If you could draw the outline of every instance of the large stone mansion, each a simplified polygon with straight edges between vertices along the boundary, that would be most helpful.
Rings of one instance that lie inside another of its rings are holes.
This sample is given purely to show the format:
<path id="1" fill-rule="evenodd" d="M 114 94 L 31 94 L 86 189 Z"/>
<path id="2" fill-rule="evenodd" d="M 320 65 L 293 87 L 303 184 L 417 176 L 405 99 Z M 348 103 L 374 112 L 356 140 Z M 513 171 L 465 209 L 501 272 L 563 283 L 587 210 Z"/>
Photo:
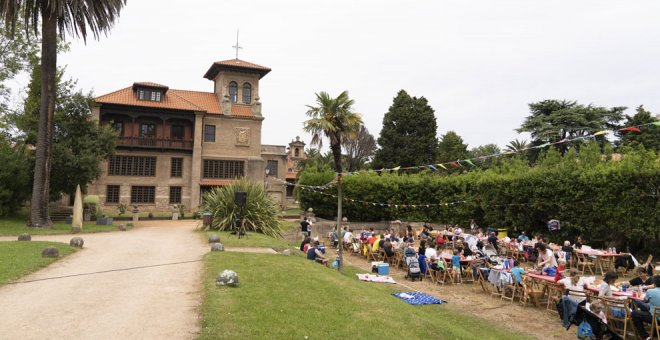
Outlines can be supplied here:
<path id="1" fill-rule="evenodd" d="M 112 124 L 118 133 L 116 153 L 110 160 L 101 165 L 103 172 L 100 178 L 88 187 L 88 194 L 99 195 L 101 207 L 107 210 L 113 209 L 120 204 L 138 205 L 141 211 L 168 211 L 175 205 L 185 204 L 186 210 L 196 210 L 203 198 L 203 193 L 213 187 L 226 185 L 239 178 L 246 178 L 264 184 L 272 196 L 283 206 L 291 192 L 281 181 L 295 182 L 297 161 L 305 158 L 304 143 L 298 139 L 290 143 L 288 149 L 283 145 L 261 145 L 261 131 L 264 118 L 259 97 L 259 80 L 270 72 L 270 68 L 237 59 L 213 62 L 203 77 L 213 82 L 213 92 L 205 92 L 171 89 L 165 85 L 149 82 L 135 82 L 131 86 L 97 97 L 92 110 L 93 117 L 103 124 Z"/>

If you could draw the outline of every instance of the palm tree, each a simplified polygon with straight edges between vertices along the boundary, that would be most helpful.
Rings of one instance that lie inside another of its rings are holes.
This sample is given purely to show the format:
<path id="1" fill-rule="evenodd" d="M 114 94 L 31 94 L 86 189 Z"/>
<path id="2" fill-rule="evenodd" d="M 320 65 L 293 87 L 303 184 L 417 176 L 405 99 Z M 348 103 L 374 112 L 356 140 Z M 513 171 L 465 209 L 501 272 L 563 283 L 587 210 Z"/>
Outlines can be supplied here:
<path id="1" fill-rule="evenodd" d="M 125 4 L 125 0 L 0 0 L 0 19 L 4 21 L 8 29 L 14 32 L 16 28 L 19 16 L 23 16 L 22 25 L 26 32 L 32 30 L 36 36 L 41 28 L 41 64 L 42 72 L 40 105 L 32 198 L 31 199 L 30 226 L 53 227 L 48 212 L 50 175 L 52 159 L 52 146 L 56 89 L 57 55 L 58 32 L 63 39 L 66 32 L 85 39 L 90 31 L 95 38 L 99 38 L 101 33 L 107 33 Z"/>
<path id="2" fill-rule="evenodd" d="M 509 144 L 505 147 L 505 151 L 509 152 L 513 152 L 517 153 L 520 152 L 525 149 L 529 146 L 527 141 L 525 140 L 519 141 L 521 140 L 515 139 L 513 141 L 509 142 Z"/>
<path id="3" fill-rule="evenodd" d="M 330 140 L 330 148 L 333 155 L 335 165 L 335 169 L 338 175 L 338 194 L 337 233 L 340 233 L 342 216 L 342 192 L 341 188 L 342 170 L 342 162 L 341 147 L 343 139 L 355 135 L 363 121 L 359 114 L 354 112 L 352 108 L 354 101 L 349 98 L 347 90 L 343 92 L 336 98 L 332 98 L 327 92 L 316 93 L 316 106 L 307 105 L 308 109 L 306 115 L 311 118 L 304 122 L 304 131 L 312 134 L 311 144 L 321 147 L 323 135 Z M 339 262 L 338 270 L 343 273 L 343 256 L 341 245 L 338 250 Z"/>

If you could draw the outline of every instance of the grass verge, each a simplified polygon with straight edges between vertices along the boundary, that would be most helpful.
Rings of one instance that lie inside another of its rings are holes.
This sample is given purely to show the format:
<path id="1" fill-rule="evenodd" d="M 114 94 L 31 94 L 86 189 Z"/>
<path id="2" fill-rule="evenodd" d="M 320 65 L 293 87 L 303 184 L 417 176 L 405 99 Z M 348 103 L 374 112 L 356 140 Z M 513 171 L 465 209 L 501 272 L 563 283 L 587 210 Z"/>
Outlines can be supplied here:
<path id="1" fill-rule="evenodd" d="M 247 237 L 243 236 L 240 240 L 237 235 L 232 235 L 227 231 L 204 231 L 203 236 L 207 242 L 210 235 L 218 235 L 222 244 L 226 247 L 263 247 L 272 248 L 279 251 L 288 248 L 293 247 L 293 245 L 289 245 L 285 240 L 273 238 L 259 233 L 248 232 Z"/>
<path id="2" fill-rule="evenodd" d="M 71 225 L 63 223 L 55 223 L 51 229 L 31 228 L 26 227 L 25 219 L 21 218 L 4 218 L 0 220 L 0 236 L 15 236 L 23 233 L 27 233 L 33 235 L 42 235 L 65 234 L 71 233 Z M 117 226 L 106 226 L 93 224 L 83 224 L 82 233 L 90 233 L 114 231 L 117 230 Z"/>
<path id="3" fill-rule="evenodd" d="M 200 339 L 235 338 L 304 339 L 359 339 L 377 337 L 397 338 L 498 339 L 521 339 L 525 338 L 494 323 L 451 311 L 442 305 L 412 306 L 392 296 L 392 292 L 407 291 L 404 286 L 359 282 L 355 276 L 358 270 L 347 266 L 345 275 L 297 256 L 219 252 L 213 252 L 205 256 L 204 293 Z M 215 276 L 224 269 L 232 269 L 240 275 L 239 288 L 215 287 Z"/>
<path id="4" fill-rule="evenodd" d="M 40 241 L 5 241 L 0 243 L 0 273 L 0 285 L 2 285 L 22 277 L 28 274 L 47 266 L 58 259 L 54 258 L 45 258 L 41 256 L 42 250 L 49 246 L 54 246 L 58 248 L 60 252 L 60 258 L 69 255 L 78 249 L 63 243 Z"/>

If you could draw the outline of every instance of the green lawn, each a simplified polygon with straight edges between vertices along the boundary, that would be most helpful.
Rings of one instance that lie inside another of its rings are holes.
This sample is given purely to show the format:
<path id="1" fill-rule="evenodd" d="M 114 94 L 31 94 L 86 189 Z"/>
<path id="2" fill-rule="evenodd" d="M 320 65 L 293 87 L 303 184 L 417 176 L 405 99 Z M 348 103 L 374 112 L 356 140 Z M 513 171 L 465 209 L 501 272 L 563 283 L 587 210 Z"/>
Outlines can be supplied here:
<path id="1" fill-rule="evenodd" d="M 277 239 L 264 235 L 264 234 L 248 232 L 247 237 L 243 236 L 240 240 L 236 235 L 230 235 L 230 233 L 226 231 L 207 231 L 202 233 L 204 238 L 207 242 L 210 235 L 218 235 L 222 244 L 227 247 L 265 247 L 272 248 L 279 251 L 294 246 L 287 244 L 287 242 L 281 239 Z"/>
<path id="2" fill-rule="evenodd" d="M 68 255 L 78 250 L 63 243 L 40 241 L 5 241 L 0 243 L 0 281 L 0 285 L 2 285 L 22 277 L 30 273 L 47 266 L 58 259 L 52 258 L 45 258 L 41 256 L 41 251 L 48 246 L 54 246 L 58 248 L 60 252 L 60 257 Z"/>
<path id="3" fill-rule="evenodd" d="M 357 268 L 348 267 L 344 275 L 299 256 L 291 256 L 221 252 L 213 252 L 205 256 L 204 293 L 200 339 L 234 338 L 305 339 L 427 338 L 432 339 L 521 339 L 525 338 L 494 323 L 449 310 L 446 305 L 412 306 L 395 297 L 390 293 L 408 290 L 403 286 L 361 282 L 356 279 Z M 240 275 L 239 288 L 215 287 L 215 276 L 224 269 L 232 269 Z"/>
<path id="4" fill-rule="evenodd" d="M 63 223 L 55 223 L 52 229 L 48 229 L 30 228 L 26 227 L 26 219 L 14 217 L 15 218 L 4 218 L 0 219 L 0 236 L 14 236 L 23 233 L 27 233 L 33 235 L 41 235 L 64 234 L 71 233 L 71 225 Z M 117 226 L 102 226 L 91 223 L 87 224 L 83 224 L 82 233 L 91 233 L 111 231 L 117 230 Z"/>
<path id="5" fill-rule="evenodd" d="M 301 209 L 298 207 L 290 207 L 285 210 L 281 212 L 281 215 L 286 216 L 291 216 L 295 215 L 298 216 L 302 213 L 302 209 Z"/>
<path id="6" fill-rule="evenodd" d="M 409 290 L 403 286 L 367 283 L 356 280 L 355 274 L 362 271 L 352 267 L 346 267 L 346 273 L 342 275 L 333 270 L 307 260 L 300 252 L 294 251 L 294 256 L 224 252 L 211 252 L 205 256 L 204 291 L 200 339 L 235 338 L 314 339 L 355 339 L 377 337 L 472 339 L 521 339 L 525 338 L 493 322 L 479 319 L 443 305 L 423 306 L 412 306 L 392 296 L 390 293 Z M 200 236 L 207 240 L 210 235 L 217 234 L 226 247 L 269 247 L 279 250 L 298 246 L 260 234 L 250 233 L 247 238 L 240 239 L 226 232 L 201 232 Z M 239 288 L 215 287 L 215 278 L 223 269 L 233 269 L 240 275 Z"/>

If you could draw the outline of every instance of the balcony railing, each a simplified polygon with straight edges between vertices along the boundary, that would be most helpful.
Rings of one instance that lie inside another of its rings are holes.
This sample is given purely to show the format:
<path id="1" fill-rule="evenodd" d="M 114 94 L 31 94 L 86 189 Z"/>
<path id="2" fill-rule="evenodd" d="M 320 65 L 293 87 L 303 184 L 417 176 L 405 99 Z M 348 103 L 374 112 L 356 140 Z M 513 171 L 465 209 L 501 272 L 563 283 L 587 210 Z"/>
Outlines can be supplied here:
<path id="1" fill-rule="evenodd" d="M 193 146 L 193 140 L 179 139 L 163 139 L 157 138 L 135 137 L 126 137 L 122 136 L 117 138 L 117 146 L 122 146 L 143 147 L 150 148 L 173 149 L 192 150 Z"/>

